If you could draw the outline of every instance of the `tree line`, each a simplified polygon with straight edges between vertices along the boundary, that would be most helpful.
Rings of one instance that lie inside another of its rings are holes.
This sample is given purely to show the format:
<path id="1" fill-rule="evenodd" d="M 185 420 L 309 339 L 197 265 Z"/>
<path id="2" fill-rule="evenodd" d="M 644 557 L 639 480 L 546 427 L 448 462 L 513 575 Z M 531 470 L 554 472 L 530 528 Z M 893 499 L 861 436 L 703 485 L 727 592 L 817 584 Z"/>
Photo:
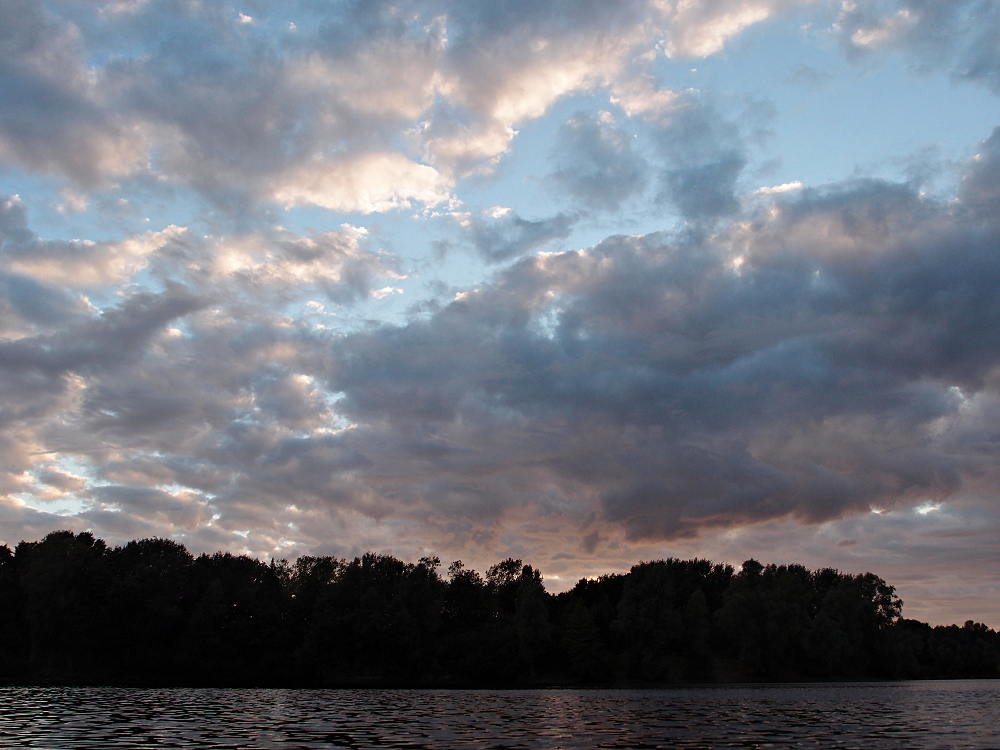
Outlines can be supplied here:
<path id="1" fill-rule="evenodd" d="M 853 575 L 830 569 L 811 571 L 800 565 L 766 565 L 750 559 L 739 569 L 705 560 L 660 560 L 636 564 L 629 572 L 580 581 L 570 592 L 547 594 L 539 571 L 517 559 L 505 559 L 481 574 L 455 561 L 442 576 L 436 556 L 410 563 L 372 552 L 352 560 L 309 556 L 266 563 L 248 556 L 225 553 L 194 556 L 177 542 L 153 537 L 112 548 L 91 534 L 57 530 L 40 541 L 0 547 L 0 682 L 189 685 L 410 685 L 625 684 L 694 681 L 877 679 L 1000 676 L 1000 634 L 980 623 L 935 627 L 901 617 L 902 604 L 891 585 L 872 573 Z"/>

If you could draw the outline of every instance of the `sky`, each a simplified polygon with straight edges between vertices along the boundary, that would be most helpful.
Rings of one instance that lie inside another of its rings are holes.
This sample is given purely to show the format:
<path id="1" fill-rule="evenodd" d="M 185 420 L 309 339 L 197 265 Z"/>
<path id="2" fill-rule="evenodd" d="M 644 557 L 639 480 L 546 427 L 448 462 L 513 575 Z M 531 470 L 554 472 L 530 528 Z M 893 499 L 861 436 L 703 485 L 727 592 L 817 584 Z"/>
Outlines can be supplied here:
<path id="1" fill-rule="evenodd" d="M 540 569 L 550 592 L 651 559 L 700 557 L 737 566 L 745 559 L 878 574 L 897 587 L 906 616 L 941 625 L 973 619 L 1000 628 L 1000 10 L 992 0 L 418 0 L 345 2 L 312 0 L 1 0 L 0 5 L 0 542 L 12 545 L 58 529 L 89 530 L 113 544 L 153 536 L 173 538 L 195 552 L 233 551 L 268 558 L 383 552 L 411 560 L 428 554 L 482 570 L 503 557 L 521 558 Z"/>

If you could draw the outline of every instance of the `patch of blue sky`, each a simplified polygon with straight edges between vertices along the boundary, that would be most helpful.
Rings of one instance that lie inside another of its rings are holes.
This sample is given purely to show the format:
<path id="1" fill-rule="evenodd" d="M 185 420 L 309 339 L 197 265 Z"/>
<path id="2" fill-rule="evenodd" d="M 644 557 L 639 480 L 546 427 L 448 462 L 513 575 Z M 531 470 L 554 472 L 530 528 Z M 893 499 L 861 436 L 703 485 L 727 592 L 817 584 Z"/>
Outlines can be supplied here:
<path id="1" fill-rule="evenodd" d="M 112 187 L 77 198 L 72 188 L 57 178 L 25 172 L 14 166 L 0 171 L 0 195 L 19 194 L 26 209 L 28 228 L 41 239 L 66 239 L 100 241 L 118 241 L 149 231 L 159 231 L 170 225 L 185 226 L 204 233 L 213 227 L 203 218 L 205 214 L 203 201 L 189 189 L 164 186 L 149 189 L 138 183 Z"/>
<path id="2" fill-rule="evenodd" d="M 26 507 L 39 512 L 62 516 L 76 516 L 92 508 L 90 504 L 74 496 L 70 496 L 49 500 L 43 500 L 29 493 L 11 495 L 22 502 Z"/>
<path id="3" fill-rule="evenodd" d="M 86 497 L 86 488 L 94 484 L 96 475 L 92 466 L 80 458 L 67 454 L 53 454 L 49 460 L 34 469 L 37 492 L 29 490 L 13 495 L 27 507 L 40 512 L 66 516 L 75 516 L 93 507 Z M 62 480 L 74 481 L 79 481 L 81 486 L 75 490 L 67 490 L 60 496 L 55 486 Z"/>
<path id="4" fill-rule="evenodd" d="M 917 70 L 912 61 L 897 53 L 872 51 L 850 61 L 840 46 L 822 30 L 802 29 L 798 16 L 758 25 L 745 31 L 723 51 L 702 60 L 666 61 L 661 75 L 670 84 L 670 69 L 685 65 L 680 77 L 689 86 L 767 100 L 775 107 L 775 117 L 767 126 L 770 133 L 762 160 L 775 164 L 769 178 L 775 185 L 799 180 L 806 186 L 817 186 L 855 177 L 879 177 L 892 180 L 906 180 L 925 175 L 931 178 L 929 161 L 961 160 L 969 157 L 1000 121 L 1000 100 L 983 86 L 953 80 L 947 68 Z"/>

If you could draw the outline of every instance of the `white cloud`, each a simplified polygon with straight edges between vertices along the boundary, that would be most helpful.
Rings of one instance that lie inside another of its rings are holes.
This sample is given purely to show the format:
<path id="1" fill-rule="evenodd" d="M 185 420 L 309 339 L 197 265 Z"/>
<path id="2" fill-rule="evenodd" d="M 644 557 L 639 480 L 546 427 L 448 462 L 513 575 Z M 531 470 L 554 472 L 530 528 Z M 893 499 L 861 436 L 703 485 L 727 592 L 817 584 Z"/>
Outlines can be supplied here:
<path id="1" fill-rule="evenodd" d="M 451 183 L 432 167 L 417 163 L 396 152 L 381 152 L 355 155 L 310 163 L 284 174 L 278 181 L 272 192 L 273 199 L 283 206 L 315 205 L 337 211 L 347 212 L 372 213 L 412 207 L 415 202 L 430 207 L 447 202 L 450 196 Z"/>
<path id="2" fill-rule="evenodd" d="M 0 263 L 4 270 L 28 275 L 42 282 L 64 286 L 71 289 L 94 288 L 111 284 L 118 284 L 130 279 L 147 265 L 149 256 L 161 250 L 168 244 L 183 239 L 188 231 L 185 227 L 169 226 L 162 231 L 152 232 L 117 242 L 76 241 L 72 242 L 35 242 L 6 254 Z"/>
<path id="3" fill-rule="evenodd" d="M 649 120 L 665 120 L 680 103 L 678 93 L 668 88 L 661 88 L 651 75 L 646 74 L 617 82 L 611 90 L 610 101 L 621 108 L 630 117 L 636 116 Z"/>
<path id="4" fill-rule="evenodd" d="M 759 188 L 753 191 L 753 195 L 761 195 L 765 196 L 782 194 L 801 189 L 804 185 L 798 180 L 773 186 Z"/>
<path id="5" fill-rule="evenodd" d="M 669 57 L 706 57 L 721 50 L 728 40 L 749 26 L 762 21 L 788 8 L 809 3 L 814 0 L 735 0 L 731 2 L 703 2 L 699 0 L 679 0 L 672 8 L 665 48 Z"/>
<path id="6" fill-rule="evenodd" d="M 365 25 L 300 33 L 287 45 L 266 33 L 266 24 L 236 6 L 194 4 L 183 14 L 157 3 L 123 1 L 105 4 L 99 17 L 72 20 L 74 9 L 33 10 L 7 20 L 32 42 L 13 72 L 28 100 L 11 104 L 25 121 L 0 130 L 0 156 L 30 169 L 65 174 L 79 188 L 90 190 L 123 178 L 148 175 L 195 188 L 219 203 L 240 205 L 263 199 L 286 205 L 315 205 L 337 211 L 370 213 L 445 202 L 456 178 L 494 171 L 522 124 L 543 116 L 559 98 L 607 87 L 625 112 L 647 118 L 663 117 L 675 95 L 635 76 L 665 33 L 670 54 L 711 54 L 741 29 L 793 4 L 790 0 L 730 0 L 708 4 L 634 1 L 597 7 L 565 19 L 559 8 L 543 3 L 519 17 L 494 16 L 476 5 L 457 2 L 411 13 L 371 9 Z M 166 23 L 170 15 L 177 37 L 222 39 L 217 47 L 162 45 L 154 30 Z M 234 17 L 247 32 L 232 35 Z M 128 38 L 127 48 L 113 41 Z M 30 103 L 42 96 L 44 107 Z"/>
<path id="7" fill-rule="evenodd" d="M 884 45 L 900 38 L 916 26 L 918 19 L 908 8 L 902 8 L 893 15 L 881 18 L 876 24 L 866 27 L 857 29 L 851 36 L 851 40 L 855 45 L 872 48 Z"/>

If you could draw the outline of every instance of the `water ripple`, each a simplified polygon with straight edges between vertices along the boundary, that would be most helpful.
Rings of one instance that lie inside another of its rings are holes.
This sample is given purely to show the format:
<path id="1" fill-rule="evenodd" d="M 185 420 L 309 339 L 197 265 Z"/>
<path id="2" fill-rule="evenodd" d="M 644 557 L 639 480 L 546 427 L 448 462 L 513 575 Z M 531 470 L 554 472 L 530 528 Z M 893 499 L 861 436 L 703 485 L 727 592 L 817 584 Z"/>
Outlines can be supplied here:
<path id="1" fill-rule="evenodd" d="M 878 749 L 885 748 L 1000 748 L 995 709 L 1000 705 L 1000 681 L 978 681 L 713 687 L 652 690 L 534 690 L 506 691 L 360 690 L 41 688 L 0 687 L 0 748 L 129 750 L 155 748 L 211 748 L 219 750 L 313 750 L 319 748 L 418 750 L 435 748 L 488 750 L 545 749 L 773 748 Z"/>

